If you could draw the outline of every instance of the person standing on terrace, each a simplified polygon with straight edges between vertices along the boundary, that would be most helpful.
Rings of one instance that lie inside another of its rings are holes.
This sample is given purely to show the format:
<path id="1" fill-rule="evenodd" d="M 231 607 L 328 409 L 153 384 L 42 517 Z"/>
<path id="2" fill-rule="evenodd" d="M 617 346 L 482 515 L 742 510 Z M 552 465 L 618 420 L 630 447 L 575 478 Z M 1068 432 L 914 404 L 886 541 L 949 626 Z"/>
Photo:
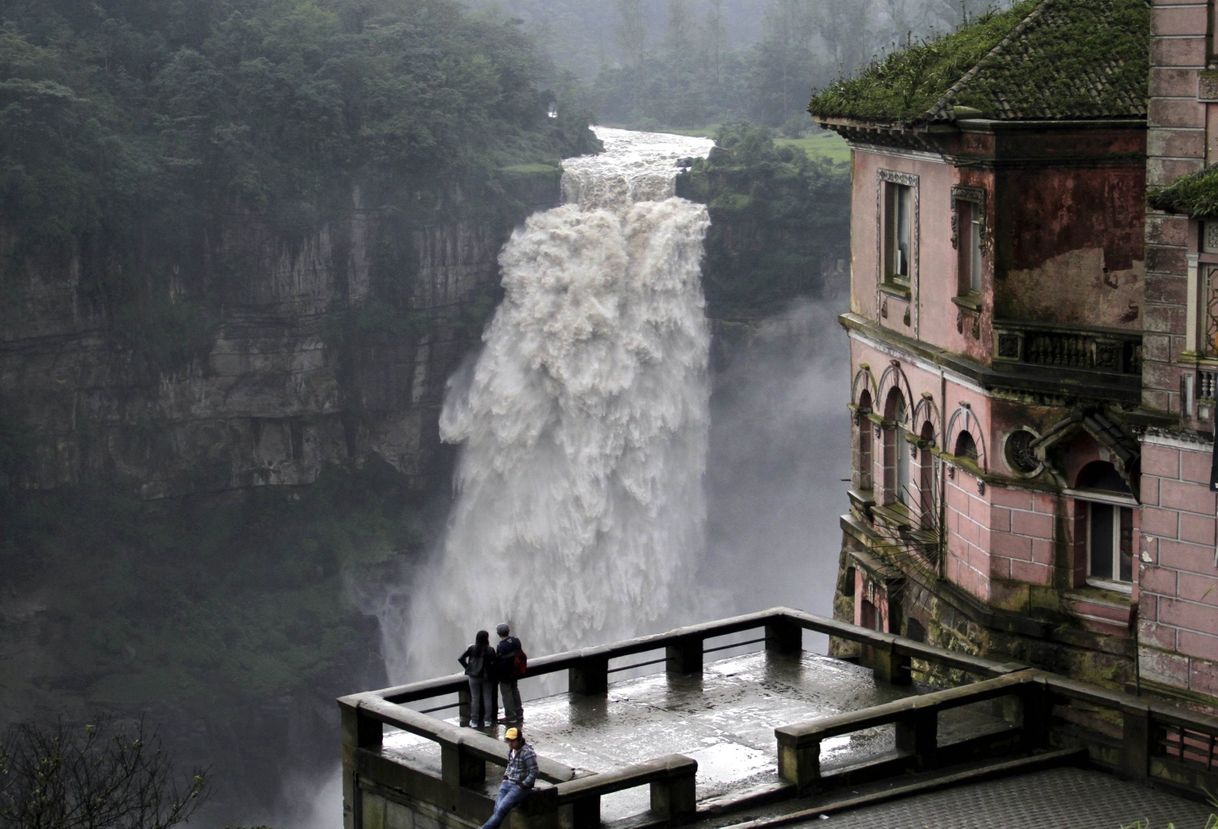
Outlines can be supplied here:
<path id="1" fill-rule="evenodd" d="M 512 809 L 525 800 L 532 790 L 538 774 L 538 764 L 535 752 L 532 746 L 526 743 L 520 730 L 514 726 L 505 731 L 504 739 L 509 745 L 508 760 L 492 814 L 480 829 L 498 829 Z"/>
<path id="2" fill-rule="evenodd" d="M 470 714 L 468 724 L 470 728 L 491 727 L 496 711 L 494 696 L 496 649 L 489 644 L 489 632 L 480 629 L 476 634 L 474 643 L 469 646 L 458 659 L 467 676 L 470 690 Z"/>
<path id="3" fill-rule="evenodd" d="M 497 627 L 497 633 L 500 639 L 497 648 L 496 672 L 498 679 L 500 696 L 504 710 L 503 723 L 520 726 L 523 722 L 523 708 L 518 686 L 518 677 L 515 672 L 516 653 L 522 650 L 521 642 L 517 637 L 510 635 L 510 626 L 506 623 L 500 623 Z"/>

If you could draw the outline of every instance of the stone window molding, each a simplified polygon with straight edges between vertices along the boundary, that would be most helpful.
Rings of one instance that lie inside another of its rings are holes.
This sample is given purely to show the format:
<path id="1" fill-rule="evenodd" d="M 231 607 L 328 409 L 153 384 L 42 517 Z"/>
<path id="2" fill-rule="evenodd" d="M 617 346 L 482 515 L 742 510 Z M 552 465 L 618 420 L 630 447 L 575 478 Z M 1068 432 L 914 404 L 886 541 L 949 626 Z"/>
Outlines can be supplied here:
<path id="1" fill-rule="evenodd" d="M 978 454 L 976 463 L 978 468 L 983 472 L 988 472 L 988 463 L 985 442 L 984 431 L 977 415 L 973 413 L 970 406 L 961 403 L 953 412 L 948 422 L 943 443 L 944 451 L 951 452 L 961 432 L 968 432 L 974 443 Z"/>
<path id="2" fill-rule="evenodd" d="M 963 201 L 977 206 L 980 210 L 982 234 L 984 246 L 988 228 L 985 221 L 987 192 L 984 188 L 971 186 L 957 185 L 952 187 L 951 194 L 952 213 L 951 218 L 951 241 L 953 249 L 958 249 L 960 234 L 959 212 L 956 206 L 958 202 Z"/>
<path id="3" fill-rule="evenodd" d="M 1040 437 L 1039 433 L 1027 426 L 1021 426 L 1004 435 L 1002 450 L 1003 458 L 1008 468 L 1015 476 L 1027 479 L 1036 477 L 1043 471 L 1044 465 L 1031 447 Z"/>
<path id="4" fill-rule="evenodd" d="M 919 175 L 880 168 L 876 174 L 877 239 L 876 244 L 876 307 L 880 308 L 883 301 L 882 293 L 885 289 L 907 291 L 912 297 L 917 292 L 919 268 L 920 206 Z M 890 232 L 886 225 L 886 197 L 888 184 L 902 185 L 910 189 L 910 214 L 908 268 L 908 284 L 893 282 L 885 272 L 886 258 L 886 246 Z M 914 336 L 918 331 L 917 322 L 915 318 L 904 322 L 913 327 Z"/>

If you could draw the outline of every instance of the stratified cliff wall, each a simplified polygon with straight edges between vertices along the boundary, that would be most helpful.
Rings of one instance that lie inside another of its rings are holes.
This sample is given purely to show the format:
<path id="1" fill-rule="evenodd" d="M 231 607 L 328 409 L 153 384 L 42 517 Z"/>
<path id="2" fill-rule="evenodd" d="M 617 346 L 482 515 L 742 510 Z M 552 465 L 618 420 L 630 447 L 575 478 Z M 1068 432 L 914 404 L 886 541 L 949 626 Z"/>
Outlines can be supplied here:
<path id="1" fill-rule="evenodd" d="M 259 215 L 233 214 L 191 244 L 188 257 L 167 258 L 154 238 L 146 243 L 149 253 L 117 256 L 85 238 L 73 249 L 17 255 L 22 239 L 0 233 L 0 256 L 8 263 L 0 273 L 0 455 L 0 484 L 41 490 L 73 484 L 113 484 L 147 498 L 314 482 L 323 466 L 383 459 L 424 492 L 443 471 L 436 422 L 446 379 L 477 340 L 499 285 L 497 253 L 514 225 L 534 209 L 553 206 L 560 199 L 557 167 L 509 179 L 512 190 L 490 210 L 481 197 L 455 190 L 433 211 L 421 210 L 409 219 L 366 203 L 358 188 L 334 217 L 290 236 Z"/>

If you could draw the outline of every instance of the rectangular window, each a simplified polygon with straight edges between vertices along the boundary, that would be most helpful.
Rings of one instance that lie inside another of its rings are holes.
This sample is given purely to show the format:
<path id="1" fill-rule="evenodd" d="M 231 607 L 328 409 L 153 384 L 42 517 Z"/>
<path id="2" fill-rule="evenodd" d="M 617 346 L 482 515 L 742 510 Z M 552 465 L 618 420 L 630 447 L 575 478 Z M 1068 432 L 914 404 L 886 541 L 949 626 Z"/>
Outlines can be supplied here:
<path id="1" fill-rule="evenodd" d="M 960 294 L 980 294 L 982 286 L 982 205 L 971 201 L 957 200 L 956 206 L 958 229 L 958 281 Z"/>
<path id="2" fill-rule="evenodd" d="M 909 284 L 910 267 L 912 228 L 912 190 L 910 186 L 893 182 L 885 182 L 884 249 L 884 269 L 886 280 L 902 284 Z"/>
<path id="3" fill-rule="evenodd" d="M 1132 555 L 1133 517 L 1131 508 L 1089 501 L 1088 506 L 1088 577 L 1102 581 L 1128 583 L 1132 581 Z"/>

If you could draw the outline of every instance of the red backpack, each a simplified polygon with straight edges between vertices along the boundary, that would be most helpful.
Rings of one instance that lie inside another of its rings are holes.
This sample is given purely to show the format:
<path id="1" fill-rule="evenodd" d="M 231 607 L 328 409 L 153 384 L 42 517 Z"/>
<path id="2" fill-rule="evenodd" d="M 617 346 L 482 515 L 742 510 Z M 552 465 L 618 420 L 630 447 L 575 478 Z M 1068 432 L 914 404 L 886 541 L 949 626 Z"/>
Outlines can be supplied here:
<path id="1" fill-rule="evenodd" d="M 516 679 L 523 678 L 527 672 L 527 655 L 519 645 L 512 656 L 511 674 L 512 678 Z"/>

